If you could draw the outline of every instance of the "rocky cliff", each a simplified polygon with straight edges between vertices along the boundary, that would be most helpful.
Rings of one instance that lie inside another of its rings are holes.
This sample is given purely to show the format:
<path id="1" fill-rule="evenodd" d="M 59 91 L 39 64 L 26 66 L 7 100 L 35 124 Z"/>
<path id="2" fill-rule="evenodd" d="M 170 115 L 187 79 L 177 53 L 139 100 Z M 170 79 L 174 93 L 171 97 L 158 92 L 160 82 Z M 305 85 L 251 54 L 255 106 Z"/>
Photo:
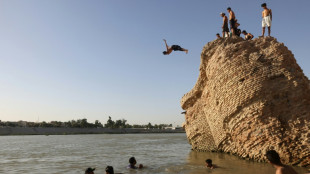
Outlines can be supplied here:
<path id="1" fill-rule="evenodd" d="M 310 82 L 296 62 L 294 56 L 283 43 L 279 43 L 275 38 L 269 37 L 255 39 L 250 42 L 238 37 L 224 38 L 218 39 L 205 45 L 201 54 L 200 75 L 193 89 L 188 93 L 184 95 L 181 101 L 181 106 L 186 112 L 186 122 L 182 125 L 185 127 L 188 139 L 194 150 L 209 151 L 219 151 L 234 154 L 246 158 L 261 161 L 265 160 L 265 155 L 266 150 L 273 149 L 279 152 L 283 162 L 290 164 L 305 166 L 310 166 Z"/>

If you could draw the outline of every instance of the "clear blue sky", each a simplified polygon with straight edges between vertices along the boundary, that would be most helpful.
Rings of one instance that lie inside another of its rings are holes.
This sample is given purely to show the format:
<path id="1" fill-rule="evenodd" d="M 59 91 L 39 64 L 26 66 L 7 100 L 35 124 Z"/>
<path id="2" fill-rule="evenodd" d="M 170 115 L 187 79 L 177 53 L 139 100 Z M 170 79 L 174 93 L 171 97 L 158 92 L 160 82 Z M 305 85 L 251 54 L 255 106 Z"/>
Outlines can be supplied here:
<path id="1" fill-rule="evenodd" d="M 261 34 L 261 3 L 266 2 L 273 11 L 273 18 L 272 35 L 285 44 L 293 53 L 306 76 L 310 75 L 309 45 L 310 33 L 309 15 L 310 0 L 290 1 L 276 0 L 260 1 L 238 0 L 221 0 L 215 1 L 197 0 L 193 1 L 185 0 L 89 0 L 0 0 L 0 120 L 7 121 L 16 121 L 20 120 L 33 121 L 50 121 L 54 120 L 67 121 L 73 119 L 86 118 L 91 122 L 97 119 L 105 123 L 109 115 L 114 119 L 126 119 L 131 123 L 145 124 L 149 122 L 154 123 L 170 123 L 181 125 L 185 117 L 181 113 L 180 100 L 183 95 L 191 90 L 198 78 L 201 50 L 206 43 L 215 39 L 215 34 L 221 32 L 221 21 L 220 12 L 226 12 L 226 8 L 230 5 L 241 25 L 240 29 L 245 29 L 256 37 Z M 189 55 L 182 52 L 175 52 L 168 56 L 161 55 L 165 48 L 163 38 L 167 39 L 168 44 L 178 44 L 185 48 L 189 49 Z"/>

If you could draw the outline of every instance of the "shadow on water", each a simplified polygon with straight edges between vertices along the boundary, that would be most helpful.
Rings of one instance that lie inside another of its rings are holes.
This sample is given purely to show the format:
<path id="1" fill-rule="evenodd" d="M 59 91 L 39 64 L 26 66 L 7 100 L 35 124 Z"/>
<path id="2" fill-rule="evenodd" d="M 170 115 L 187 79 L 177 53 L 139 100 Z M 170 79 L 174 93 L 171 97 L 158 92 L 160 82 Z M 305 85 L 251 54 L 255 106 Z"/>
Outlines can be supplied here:
<path id="1" fill-rule="evenodd" d="M 226 173 L 233 174 L 254 174 L 271 173 L 275 173 L 275 169 L 268 163 L 260 163 L 252 161 L 242 159 L 236 156 L 231 155 L 223 153 L 203 152 L 189 151 L 187 161 L 183 166 L 174 166 L 168 168 L 169 173 L 196 174 L 206 174 L 204 173 L 222 174 Z M 211 170 L 205 166 L 205 159 L 212 159 L 213 163 L 219 167 Z M 297 172 L 301 174 L 308 171 L 304 168 L 298 167 L 294 167 Z"/>

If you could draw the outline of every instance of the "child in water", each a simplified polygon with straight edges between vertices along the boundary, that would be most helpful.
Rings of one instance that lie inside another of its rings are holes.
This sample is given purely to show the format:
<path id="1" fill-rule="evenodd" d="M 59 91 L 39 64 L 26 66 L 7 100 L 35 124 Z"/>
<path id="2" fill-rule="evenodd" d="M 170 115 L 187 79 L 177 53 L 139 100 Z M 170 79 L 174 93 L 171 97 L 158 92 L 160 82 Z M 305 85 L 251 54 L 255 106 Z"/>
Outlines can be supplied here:
<path id="1" fill-rule="evenodd" d="M 212 165 L 212 160 L 210 159 L 208 159 L 204 162 L 206 162 L 206 166 L 211 169 L 218 168 L 218 166 L 217 166 L 213 164 Z"/>
<path id="2" fill-rule="evenodd" d="M 129 164 L 127 168 L 132 169 L 139 169 L 143 168 L 143 165 L 141 164 L 139 164 L 139 167 L 135 166 L 137 162 L 135 158 L 136 157 L 131 157 L 129 160 Z"/>

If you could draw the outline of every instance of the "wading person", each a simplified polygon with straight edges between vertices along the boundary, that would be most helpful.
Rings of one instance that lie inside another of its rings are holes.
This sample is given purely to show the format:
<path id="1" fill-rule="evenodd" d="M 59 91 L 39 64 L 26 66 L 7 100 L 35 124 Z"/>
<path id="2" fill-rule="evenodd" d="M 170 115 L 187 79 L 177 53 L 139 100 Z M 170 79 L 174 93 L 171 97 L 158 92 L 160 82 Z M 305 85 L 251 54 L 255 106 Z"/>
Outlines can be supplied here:
<path id="1" fill-rule="evenodd" d="M 228 23 L 228 19 L 226 15 L 224 14 L 226 13 L 220 13 L 221 17 L 223 18 L 222 31 L 222 35 L 223 39 L 225 36 L 229 37 L 229 32 Z"/>
<path id="2" fill-rule="evenodd" d="M 276 168 L 276 174 L 297 174 L 297 173 L 292 167 L 285 165 L 281 163 L 280 158 L 278 154 L 275 150 L 270 150 L 266 152 L 266 157 L 271 165 L 275 168 Z"/>
<path id="3" fill-rule="evenodd" d="M 188 50 L 183 48 L 178 45 L 173 45 L 169 47 L 167 44 L 166 40 L 164 39 L 163 39 L 165 43 L 167 51 L 164 51 L 163 53 L 164 55 L 168 55 L 173 51 L 182 51 L 186 52 L 187 55 L 188 51 Z"/>
<path id="4" fill-rule="evenodd" d="M 207 167 L 211 169 L 218 168 L 216 165 L 212 164 L 212 160 L 211 159 L 207 159 L 205 162 Z"/>
<path id="5" fill-rule="evenodd" d="M 107 166 L 105 170 L 106 172 L 106 174 L 114 174 L 114 170 L 112 166 Z"/>
<path id="6" fill-rule="evenodd" d="M 271 30 L 272 17 L 272 13 L 271 9 L 269 9 L 268 10 L 267 5 L 268 4 L 264 3 L 262 5 L 261 3 L 261 8 L 262 6 L 264 10 L 262 12 L 262 37 L 264 37 L 265 31 L 265 27 L 268 27 L 268 36 L 270 36 Z"/>
<path id="7" fill-rule="evenodd" d="M 245 30 L 243 30 L 242 33 L 243 34 L 245 35 L 245 38 L 243 39 L 247 40 L 251 40 L 255 37 L 250 33 L 246 33 L 248 32 Z"/>
<path id="8" fill-rule="evenodd" d="M 230 9 L 232 8 L 228 7 L 227 10 L 229 14 L 229 17 L 230 29 L 232 33 L 232 35 L 235 35 L 236 26 L 236 22 L 235 18 L 236 20 L 235 13 Z"/>
<path id="9" fill-rule="evenodd" d="M 85 174 L 94 174 L 95 168 L 88 168 L 85 170 Z"/>
<path id="10" fill-rule="evenodd" d="M 129 164 L 127 168 L 132 169 L 139 169 L 143 168 L 143 165 L 141 164 L 139 164 L 139 167 L 136 166 L 137 162 L 135 158 L 136 157 L 131 157 L 129 160 Z"/>

